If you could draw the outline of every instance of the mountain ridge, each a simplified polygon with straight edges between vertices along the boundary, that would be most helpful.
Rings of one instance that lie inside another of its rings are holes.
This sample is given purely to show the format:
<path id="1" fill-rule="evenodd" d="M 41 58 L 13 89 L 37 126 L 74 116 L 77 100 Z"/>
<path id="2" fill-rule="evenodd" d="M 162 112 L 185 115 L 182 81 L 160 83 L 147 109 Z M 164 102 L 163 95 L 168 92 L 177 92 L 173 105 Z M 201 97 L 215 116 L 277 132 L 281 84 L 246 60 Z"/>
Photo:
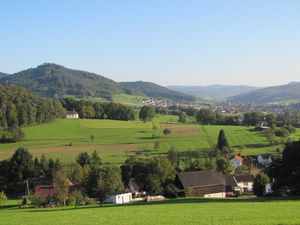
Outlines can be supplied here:
<path id="1" fill-rule="evenodd" d="M 138 82 L 117 82 L 101 75 L 85 71 L 70 69 L 60 65 L 52 63 L 44 63 L 44 64 L 15 73 L 8 76 L 0 76 L 0 84 L 7 84 L 9 83 L 24 87 L 42 96 L 54 98 L 60 98 L 65 96 L 86 97 L 99 97 L 112 100 L 114 94 L 123 94 L 123 93 L 131 95 L 137 93 L 150 97 L 157 97 L 157 93 L 160 93 L 160 97 L 179 101 L 186 100 L 192 101 L 195 98 L 179 92 L 171 91 L 164 87 L 150 82 L 143 82 L 143 86 Z"/>
<path id="2" fill-rule="evenodd" d="M 246 85 L 225 85 L 216 84 L 212 85 L 208 85 L 204 86 L 200 85 L 188 85 L 190 86 L 177 85 L 167 86 L 169 89 L 182 92 L 193 96 L 207 100 L 226 100 L 226 98 L 250 91 L 254 90 L 259 89 L 258 87 Z"/>

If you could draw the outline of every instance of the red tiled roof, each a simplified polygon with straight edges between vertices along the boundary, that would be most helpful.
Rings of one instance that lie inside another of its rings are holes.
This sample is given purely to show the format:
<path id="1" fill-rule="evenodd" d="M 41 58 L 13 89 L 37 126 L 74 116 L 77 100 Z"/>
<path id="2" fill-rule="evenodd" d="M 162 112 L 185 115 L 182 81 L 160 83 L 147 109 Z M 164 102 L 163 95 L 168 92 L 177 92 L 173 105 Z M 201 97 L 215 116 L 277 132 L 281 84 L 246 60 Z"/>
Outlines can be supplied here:
<path id="1" fill-rule="evenodd" d="M 243 158 L 241 156 L 237 155 L 235 155 L 234 159 L 241 161 L 243 161 Z"/>

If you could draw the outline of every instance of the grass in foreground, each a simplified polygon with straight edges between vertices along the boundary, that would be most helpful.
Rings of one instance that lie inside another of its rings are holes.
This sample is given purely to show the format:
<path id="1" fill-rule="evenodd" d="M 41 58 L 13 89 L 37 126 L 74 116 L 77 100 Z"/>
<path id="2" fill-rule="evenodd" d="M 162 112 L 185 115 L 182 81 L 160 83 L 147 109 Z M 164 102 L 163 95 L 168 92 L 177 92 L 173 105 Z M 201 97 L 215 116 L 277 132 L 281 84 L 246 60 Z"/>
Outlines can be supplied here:
<path id="1" fill-rule="evenodd" d="M 300 224 L 300 200 L 238 199 L 177 199 L 156 203 L 141 203 L 133 205 L 121 206 L 112 205 L 96 206 L 88 206 L 75 209 L 72 207 L 39 209 L 19 209 L 8 206 L 4 206 L 0 211 L 0 224 L 10 225 L 14 224 L 33 225 L 47 224 L 51 225 L 62 224 L 60 225 L 86 224 L 91 225 L 95 224 L 118 225 L 178 225 L 192 225 L 196 224 L 209 225 L 277 225 L 281 224 L 288 225 L 292 225 Z"/>

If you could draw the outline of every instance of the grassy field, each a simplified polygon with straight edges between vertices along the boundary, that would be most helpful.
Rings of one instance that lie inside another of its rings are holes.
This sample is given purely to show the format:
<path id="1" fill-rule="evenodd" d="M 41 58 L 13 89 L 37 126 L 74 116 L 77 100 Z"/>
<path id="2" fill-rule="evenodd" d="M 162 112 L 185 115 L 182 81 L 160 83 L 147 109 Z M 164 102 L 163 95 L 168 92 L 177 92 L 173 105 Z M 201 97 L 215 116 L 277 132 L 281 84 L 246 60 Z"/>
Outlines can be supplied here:
<path id="1" fill-rule="evenodd" d="M 86 206 L 75 209 L 72 207 L 56 208 L 36 209 L 31 208 L 25 209 L 18 209 L 15 205 L 16 201 L 10 201 L 0 209 L 0 224 L 7 225 L 21 224 L 24 225 L 38 225 L 43 224 L 54 225 L 58 224 L 65 225 L 91 225 L 95 224 L 130 225 L 192 225 L 196 224 L 207 225 L 300 225 L 300 200 L 286 200 L 254 199 L 176 199 L 157 203 L 140 203 L 132 205 L 122 206 L 111 205 L 95 206 Z"/>
<path id="2" fill-rule="evenodd" d="M 25 134 L 25 138 L 22 142 L 0 145 L 0 159 L 9 158 L 16 148 L 21 146 L 29 149 L 35 156 L 39 156 L 44 153 L 49 157 L 55 158 L 59 157 L 62 162 L 72 162 L 78 153 L 82 151 L 91 151 L 96 150 L 104 162 L 121 163 L 130 156 L 144 157 L 150 155 L 162 154 L 168 151 L 173 147 L 180 151 L 195 150 L 206 150 L 216 145 L 218 133 L 220 129 L 224 129 L 232 149 L 243 154 L 255 154 L 271 152 L 275 152 L 276 148 L 282 146 L 269 146 L 266 137 L 262 133 L 254 131 L 252 127 L 227 126 L 201 126 L 193 123 L 193 118 L 189 116 L 187 124 L 181 124 L 177 123 L 178 117 L 169 115 L 155 118 L 154 123 L 145 123 L 138 121 L 88 120 L 90 119 L 69 120 L 67 119 L 59 120 L 46 124 L 37 125 L 23 128 Z M 152 129 L 153 125 L 160 127 L 161 138 L 152 138 Z M 173 132 L 168 136 L 164 136 L 162 132 L 164 128 L 170 128 Z M 300 135 L 300 129 L 291 136 L 295 139 L 299 139 Z M 154 142 L 160 142 L 160 150 L 154 150 Z M 91 138 L 91 135 L 96 136 L 93 142 Z"/>

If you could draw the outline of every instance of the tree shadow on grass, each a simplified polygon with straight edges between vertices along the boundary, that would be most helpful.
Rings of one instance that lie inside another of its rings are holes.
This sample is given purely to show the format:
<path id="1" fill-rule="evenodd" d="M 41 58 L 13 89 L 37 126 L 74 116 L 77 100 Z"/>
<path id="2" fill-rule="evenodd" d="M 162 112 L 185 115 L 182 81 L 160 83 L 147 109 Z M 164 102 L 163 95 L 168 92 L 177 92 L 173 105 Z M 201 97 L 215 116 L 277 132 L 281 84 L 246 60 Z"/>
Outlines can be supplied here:
<path id="1" fill-rule="evenodd" d="M 200 198 L 180 198 L 162 201 L 154 202 L 139 202 L 130 204 L 122 205 L 113 205 L 109 204 L 109 205 L 104 204 L 104 205 L 81 206 L 77 208 L 69 207 L 62 208 L 36 209 L 30 210 L 26 212 L 35 212 L 42 213 L 59 211 L 63 211 L 80 210 L 108 208 L 125 207 L 130 207 L 149 206 L 162 205 L 185 204 L 193 204 L 197 203 L 201 204 L 214 203 L 257 203 L 262 202 L 285 201 L 292 201 L 290 200 L 299 201 L 300 197 L 286 198 L 288 197 L 277 197 L 271 198 L 222 198 L 218 199 Z"/>

